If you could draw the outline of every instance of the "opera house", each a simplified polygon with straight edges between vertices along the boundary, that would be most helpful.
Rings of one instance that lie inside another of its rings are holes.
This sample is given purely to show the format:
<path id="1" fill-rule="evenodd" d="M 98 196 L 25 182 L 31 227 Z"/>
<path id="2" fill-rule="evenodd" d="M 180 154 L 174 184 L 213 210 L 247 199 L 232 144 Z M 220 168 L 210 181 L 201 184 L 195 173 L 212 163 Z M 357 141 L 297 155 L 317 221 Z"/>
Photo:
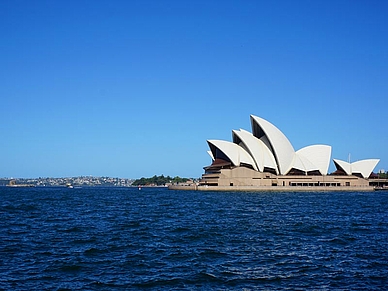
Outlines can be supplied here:
<path id="1" fill-rule="evenodd" d="M 309 191 L 318 190 L 346 190 L 353 191 L 374 190 L 369 178 L 380 159 L 370 159 L 357 161 L 352 163 L 336 159 L 332 159 L 337 171 L 328 174 L 329 165 L 331 160 L 331 146 L 319 144 L 307 146 L 295 151 L 291 143 L 283 133 L 275 126 L 263 118 L 251 115 L 251 132 L 241 129 L 232 131 L 232 141 L 216 140 L 208 140 L 209 154 L 212 160 L 212 164 L 204 168 L 205 172 L 196 188 L 198 190 L 277 190 L 285 191 L 294 190 L 305 190 Z"/>

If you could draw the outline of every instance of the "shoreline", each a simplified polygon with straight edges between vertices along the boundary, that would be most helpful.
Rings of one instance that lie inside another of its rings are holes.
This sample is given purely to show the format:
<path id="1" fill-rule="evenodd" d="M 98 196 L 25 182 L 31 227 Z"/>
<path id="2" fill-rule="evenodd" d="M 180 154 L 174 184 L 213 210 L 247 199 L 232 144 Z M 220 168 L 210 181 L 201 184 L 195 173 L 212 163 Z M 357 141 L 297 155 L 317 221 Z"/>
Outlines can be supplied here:
<path id="1" fill-rule="evenodd" d="M 197 191 L 226 191 L 233 192 L 231 191 L 271 192 L 335 192 L 372 192 L 376 190 L 373 186 L 358 187 L 346 186 L 213 186 L 199 185 L 193 184 L 191 185 L 171 185 L 167 188 L 170 190 Z"/>

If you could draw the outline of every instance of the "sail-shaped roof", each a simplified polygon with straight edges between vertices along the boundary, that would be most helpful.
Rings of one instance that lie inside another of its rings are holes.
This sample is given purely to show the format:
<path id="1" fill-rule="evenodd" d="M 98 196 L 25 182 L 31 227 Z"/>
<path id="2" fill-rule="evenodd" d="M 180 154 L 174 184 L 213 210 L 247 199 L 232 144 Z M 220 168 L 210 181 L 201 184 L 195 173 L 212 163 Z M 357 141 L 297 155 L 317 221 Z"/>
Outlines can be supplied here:
<path id="1" fill-rule="evenodd" d="M 292 167 L 295 152 L 293 147 L 287 138 L 279 129 L 269 122 L 262 118 L 252 115 L 250 116 L 251 120 L 253 135 L 264 142 L 273 154 L 277 163 L 278 169 L 280 174 L 285 175 Z"/>
<path id="2" fill-rule="evenodd" d="M 302 156 L 308 159 L 316 168 L 322 175 L 327 175 L 331 157 L 331 146 L 325 145 L 311 145 L 298 150 L 296 153 L 298 156 Z"/>
<path id="3" fill-rule="evenodd" d="M 278 172 L 276 162 L 274 156 L 268 148 L 261 140 L 257 138 L 251 133 L 245 130 L 241 129 L 232 131 L 233 139 L 234 143 L 238 143 L 241 146 L 246 149 L 246 150 L 252 157 L 259 171 L 263 172 L 265 168 L 269 168 L 274 169 L 277 174 Z"/>
<path id="4" fill-rule="evenodd" d="M 357 173 L 361 174 L 364 178 L 369 178 L 369 177 L 378 163 L 379 161 L 379 159 L 364 159 L 366 160 L 362 160 L 354 162 L 351 165 L 352 169 L 352 173 Z"/>
<path id="5" fill-rule="evenodd" d="M 223 153 L 230 161 L 234 166 L 239 166 L 243 164 L 249 165 L 256 170 L 258 169 L 252 157 L 240 146 L 234 143 L 226 141 L 220 140 L 207 140 L 208 143 L 212 152 L 214 159 L 217 159 L 217 149 Z"/>
<path id="6" fill-rule="evenodd" d="M 302 155 L 299 155 L 295 153 L 294 155 L 294 159 L 292 168 L 297 169 L 306 173 L 311 171 L 315 171 L 319 170 L 317 166 L 312 163 L 309 159 Z"/>
<path id="7" fill-rule="evenodd" d="M 237 166 L 248 165 L 254 169 L 261 172 L 267 171 L 278 174 L 287 175 L 293 168 L 292 175 L 300 171 L 307 175 L 320 173 L 322 175 L 327 175 L 331 157 L 331 146 L 325 145 L 312 145 L 302 148 L 295 152 L 294 148 L 288 139 L 279 129 L 269 122 L 262 118 L 252 115 L 251 118 L 252 133 L 242 129 L 232 131 L 233 142 L 218 140 L 207 140 L 210 148 L 209 154 L 213 161 L 222 160 L 231 165 Z M 359 174 L 365 178 L 369 177 L 379 160 L 373 159 L 358 161 L 351 164 L 341 160 L 334 159 L 335 166 L 340 169 L 348 175 Z"/>
<path id="8" fill-rule="evenodd" d="M 357 174 L 361 174 L 362 177 L 367 178 L 369 177 L 378 163 L 380 159 L 369 159 L 361 160 L 351 163 L 342 160 L 334 159 L 333 160 L 337 168 L 342 170 L 348 175 Z"/>
<path id="9" fill-rule="evenodd" d="M 341 170 L 347 174 L 347 175 L 351 175 L 352 174 L 351 169 L 351 164 L 345 161 L 336 159 L 333 159 L 333 161 L 337 169 Z"/>

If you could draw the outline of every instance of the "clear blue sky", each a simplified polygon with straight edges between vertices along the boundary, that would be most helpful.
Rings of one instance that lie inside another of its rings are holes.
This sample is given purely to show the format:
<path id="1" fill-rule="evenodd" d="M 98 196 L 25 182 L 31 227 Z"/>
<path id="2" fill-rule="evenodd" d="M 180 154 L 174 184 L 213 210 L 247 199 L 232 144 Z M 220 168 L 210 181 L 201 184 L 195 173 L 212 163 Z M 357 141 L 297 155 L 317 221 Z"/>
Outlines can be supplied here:
<path id="1" fill-rule="evenodd" d="M 231 130 L 242 128 L 250 131 L 250 113 L 265 118 L 283 131 L 296 149 L 313 144 L 328 144 L 332 146 L 332 158 L 347 160 L 350 153 L 352 161 L 369 158 L 381 158 L 375 170 L 388 169 L 388 1 L 150 1 L 33 1 L 1 0 L 0 5 L 0 90 L 1 110 L 0 177 L 62 177 L 84 175 L 136 178 L 157 175 L 200 177 L 204 167 L 210 164 L 206 139 L 231 140 Z"/>

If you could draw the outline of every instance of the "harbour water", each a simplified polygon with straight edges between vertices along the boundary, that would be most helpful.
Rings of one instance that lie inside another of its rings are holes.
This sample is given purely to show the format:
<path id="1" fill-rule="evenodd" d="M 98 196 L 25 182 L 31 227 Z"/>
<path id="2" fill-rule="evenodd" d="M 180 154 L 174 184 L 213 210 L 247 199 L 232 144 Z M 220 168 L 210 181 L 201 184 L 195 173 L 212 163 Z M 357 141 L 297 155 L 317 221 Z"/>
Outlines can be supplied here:
<path id="1" fill-rule="evenodd" d="M 68 189 L 64 188 L 12 188 L 0 187 L 0 290 L 362 290 L 386 290 L 388 286 L 388 192 L 351 192 L 277 193 L 174 191 L 161 188 L 97 188 Z"/>

